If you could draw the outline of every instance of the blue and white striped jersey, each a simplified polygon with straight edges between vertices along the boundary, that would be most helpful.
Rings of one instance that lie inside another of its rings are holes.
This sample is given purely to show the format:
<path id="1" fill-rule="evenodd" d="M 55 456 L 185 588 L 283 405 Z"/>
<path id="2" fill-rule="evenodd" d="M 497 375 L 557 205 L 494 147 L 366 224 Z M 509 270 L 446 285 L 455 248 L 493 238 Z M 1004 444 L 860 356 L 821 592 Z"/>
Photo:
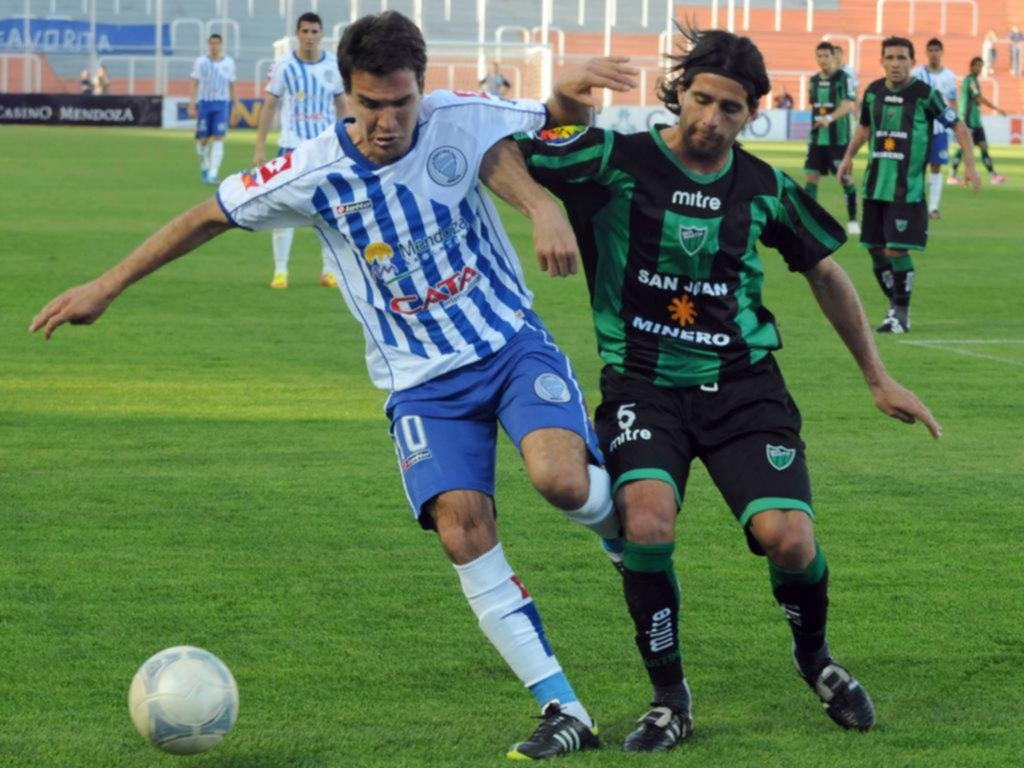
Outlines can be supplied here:
<path id="1" fill-rule="evenodd" d="M 214 60 L 204 54 L 195 60 L 190 78 L 198 81 L 197 101 L 230 101 L 230 93 L 229 84 L 236 80 L 236 68 L 235 61 L 229 56 L 224 56 L 218 60 Z"/>
<path id="2" fill-rule="evenodd" d="M 382 167 L 368 160 L 356 149 L 346 131 L 347 121 L 263 166 L 224 180 L 217 197 L 228 218 L 241 227 L 261 230 L 312 225 L 335 257 L 339 286 L 350 311 L 365 330 L 367 368 L 376 387 L 392 391 L 404 390 L 491 355 L 509 341 L 522 327 L 533 297 L 525 284 L 521 266 L 490 200 L 477 179 L 481 158 L 496 141 L 515 132 L 538 130 L 546 123 L 546 106 L 533 100 L 509 101 L 481 94 L 435 91 L 423 99 L 412 149 L 399 159 Z"/>
<path id="3" fill-rule="evenodd" d="M 940 93 L 948 105 L 952 101 L 955 107 L 957 96 L 956 76 L 948 67 L 944 67 L 937 73 L 931 72 L 925 64 L 912 70 L 912 76 L 922 81 Z M 941 134 L 946 132 L 947 128 L 943 123 L 935 120 L 933 134 Z"/>
<path id="4" fill-rule="evenodd" d="M 334 99 L 344 91 L 336 59 L 323 53 L 319 61 L 311 63 L 303 61 L 294 51 L 286 57 L 275 61 L 266 91 L 281 100 L 278 111 L 281 123 L 279 146 L 292 149 L 303 141 L 316 137 L 336 122 Z"/>

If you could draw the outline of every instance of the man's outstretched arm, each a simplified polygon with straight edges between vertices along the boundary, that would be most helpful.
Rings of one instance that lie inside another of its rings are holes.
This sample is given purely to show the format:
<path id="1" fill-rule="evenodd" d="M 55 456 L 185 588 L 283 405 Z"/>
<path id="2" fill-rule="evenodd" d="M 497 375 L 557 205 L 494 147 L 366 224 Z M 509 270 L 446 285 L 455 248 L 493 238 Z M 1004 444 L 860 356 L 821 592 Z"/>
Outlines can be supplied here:
<path id="1" fill-rule="evenodd" d="M 546 103 L 550 115 L 546 127 L 566 125 L 589 125 L 591 118 L 592 110 L 596 105 L 596 98 L 590 91 L 594 88 L 604 88 L 620 92 L 625 92 L 637 87 L 640 70 L 628 65 L 629 57 L 615 56 L 591 59 L 581 65 L 564 70 L 555 81 L 552 94 Z"/>
<path id="2" fill-rule="evenodd" d="M 909 424 L 921 419 L 935 440 L 941 436 L 941 428 L 929 410 L 914 393 L 901 385 L 889 376 L 879 355 L 860 299 L 849 277 L 839 264 L 830 257 L 821 261 L 805 273 L 817 301 L 857 363 L 873 396 L 876 405 L 883 413 Z"/>
<path id="3" fill-rule="evenodd" d="M 534 246 L 541 269 L 553 276 L 567 276 L 578 272 L 578 245 L 572 229 L 557 201 L 530 176 L 523 156 L 512 139 L 504 139 L 493 146 L 483 158 L 479 176 L 492 191 L 531 220 L 534 226 Z"/>
<path id="4" fill-rule="evenodd" d="M 98 319 L 119 294 L 132 284 L 169 262 L 194 250 L 204 243 L 233 227 L 221 208 L 216 198 L 210 198 L 169 222 L 152 235 L 121 262 L 96 279 L 66 291 L 50 301 L 33 319 L 28 331 L 34 332 L 43 329 L 47 340 L 62 323 L 89 324 Z"/>

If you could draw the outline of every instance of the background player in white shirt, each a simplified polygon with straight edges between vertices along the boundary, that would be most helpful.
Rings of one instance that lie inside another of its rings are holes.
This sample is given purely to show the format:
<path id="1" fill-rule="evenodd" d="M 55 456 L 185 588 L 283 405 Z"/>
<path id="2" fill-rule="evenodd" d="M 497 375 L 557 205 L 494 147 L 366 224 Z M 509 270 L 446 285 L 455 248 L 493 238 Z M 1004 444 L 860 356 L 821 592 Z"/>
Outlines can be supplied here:
<path id="1" fill-rule="evenodd" d="M 196 138 L 197 142 L 197 153 L 200 157 L 201 177 L 205 183 L 214 184 L 218 182 L 219 168 L 223 158 L 223 139 L 227 132 L 233 105 L 236 101 L 236 66 L 233 59 L 223 53 L 223 38 L 218 34 L 212 34 L 208 39 L 208 55 L 200 56 L 195 60 L 191 75 L 190 100 L 187 109 L 188 116 L 197 118 Z"/>
<path id="2" fill-rule="evenodd" d="M 957 105 L 956 77 L 950 69 L 942 65 L 943 44 L 937 37 L 927 42 L 928 63 L 913 69 L 912 75 L 937 90 L 951 107 L 955 109 Z M 932 220 L 941 218 L 939 207 L 944 180 L 942 166 L 949 163 L 949 145 L 947 128 L 937 120 L 934 124 L 934 133 L 929 151 L 929 183 L 928 206 L 929 216 Z"/>
<path id="3" fill-rule="evenodd" d="M 597 59 L 560 73 L 548 102 L 511 102 L 480 94 L 439 91 L 422 97 L 427 48 L 416 25 L 396 11 L 363 18 L 345 28 L 338 57 L 353 117 L 264 167 L 226 179 L 217 196 L 172 220 L 105 275 L 56 297 L 34 318 L 30 328 L 49 337 L 62 323 L 92 323 L 128 285 L 236 225 L 253 228 L 310 225 L 329 244 L 338 263 L 342 294 L 365 331 L 367 364 L 375 385 L 392 391 L 386 404 L 407 496 L 421 527 L 436 530 L 483 632 L 542 707 L 542 721 L 529 740 L 514 745 L 509 757 L 539 759 L 599 746 L 594 723 L 576 696 L 547 641 L 536 606 L 506 560 L 497 534 L 493 496 L 496 433 L 499 422 L 520 449 L 534 487 L 566 515 L 606 538 L 619 535 L 619 520 L 612 506 L 608 473 L 593 462 L 599 455 L 582 394 L 567 361 L 533 313 L 520 266 L 487 194 L 476 181 L 483 154 L 498 140 L 513 132 L 589 122 L 593 86 L 625 91 L 635 86 L 637 71 L 620 58 Z M 563 217 L 564 238 L 551 240 L 537 255 L 543 269 L 556 276 L 577 272 L 575 238 Z"/>
<path id="4" fill-rule="evenodd" d="M 320 50 L 323 28 L 322 21 L 317 14 L 308 11 L 299 17 L 296 29 L 298 50 L 274 62 L 260 118 L 253 161 L 257 167 L 266 163 L 265 140 L 280 101 L 281 130 L 278 142 L 280 156 L 292 151 L 303 141 L 313 138 L 334 125 L 336 117 L 344 113 L 343 89 L 336 60 Z M 272 231 L 272 242 L 275 267 L 271 287 L 281 289 L 288 287 L 288 265 L 294 229 L 283 228 Z M 321 286 L 338 287 L 326 244 L 322 249 Z"/>

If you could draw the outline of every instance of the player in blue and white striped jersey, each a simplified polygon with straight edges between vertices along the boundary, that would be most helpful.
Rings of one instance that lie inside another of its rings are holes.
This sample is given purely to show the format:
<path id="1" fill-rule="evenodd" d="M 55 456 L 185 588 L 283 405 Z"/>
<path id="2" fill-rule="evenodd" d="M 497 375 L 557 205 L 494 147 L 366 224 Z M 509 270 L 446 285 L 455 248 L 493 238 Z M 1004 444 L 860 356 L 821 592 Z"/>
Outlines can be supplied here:
<path id="1" fill-rule="evenodd" d="M 924 82 L 939 92 L 948 105 L 956 109 L 957 93 L 956 78 L 953 72 L 942 64 L 944 48 L 940 39 L 934 38 L 927 42 L 928 63 L 912 70 L 913 77 Z M 949 163 L 949 136 L 947 127 L 941 121 L 935 121 L 932 140 L 929 146 L 929 181 L 928 204 L 929 218 L 934 219 L 941 218 L 939 206 L 944 180 L 942 166 Z"/>
<path id="2" fill-rule="evenodd" d="M 174 219 L 109 272 L 52 300 L 34 319 L 30 328 L 49 337 L 63 322 L 92 323 L 128 285 L 230 228 L 313 227 L 333 252 L 344 298 L 365 333 L 367 365 L 375 385 L 390 391 L 386 406 L 407 496 L 419 525 L 436 532 L 484 633 L 541 706 L 542 721 L 529 739 L 512 747 L 510 758 L 540 759 L 599 746 L 595 725 L 572 688 L 548 642 L 535 603 L 507 561 L 497 535 L 494 502 L 496 438 L 499 423 L 520 450 L 533 486 L 553 505 L 606 540 L 618 536 L 620 526 L 581 391 L 570 366 L 532 310 L 520 265 L 492 204 L 476 180 L 485 152 L 506 135 L 557 125 L 590 123 L 593 87 L 629 90 L 639 72 L 622 58 L 596 59 L 560 73 L 548 102 L 510 101 L 477 93 L 439 92 L 423 97 L 427 49 L 420 32 L 408 18 L 392 11 L 362 18 L 346 28 L 337 54 L 352 117 L 263 167 L 226 179 L 217 196 Z M 575 239 L 559 209 L 548 206 L 540 224 L 562 227 L 563 238 L 547 239 L 538 256 L 542 269 L 560 277 L 577 271 Z"/>
<path id="3" fill-rule="evenodd" d="M 257 167 L 266 163 L 265 140 L 279 105 L 281 125 L 278 156 L 291 152 L 301 142 L 313 138 L 334 125 L 336 117 L 344 113 L 343 89 L 336 60 L 321 51 L 322 21 L 317 14 L 308 11 L 299 17 L 295 33 L 299 44 L 298 50 L 274 62 L 260 116 L 253 163 Z M 294 230 L 290 227 L 273 230 L 272 240 L 275 268 L 271 286 L 280 290 L 288 287 L 288 265 Z M 337 287 L 329 249 L 324 245 L 322 252 L 321 286 Z"/>
<path id="4" fill-rule="evenodd" d="M 208 55 L 196 57 L 190 77 L 191 81 L 190 100 L 187 108 L 189 117 L 197 118 L 196 138 L 202 179 L 205 183 L 217 184 L 219 168 L 223 158 L 223 139 L 226 134 L 231 114 L 232 106 L 236 101 L 236 66 L 233 58 L 223 53 L 223 37 L 215 33 L 208 38 Z"/>

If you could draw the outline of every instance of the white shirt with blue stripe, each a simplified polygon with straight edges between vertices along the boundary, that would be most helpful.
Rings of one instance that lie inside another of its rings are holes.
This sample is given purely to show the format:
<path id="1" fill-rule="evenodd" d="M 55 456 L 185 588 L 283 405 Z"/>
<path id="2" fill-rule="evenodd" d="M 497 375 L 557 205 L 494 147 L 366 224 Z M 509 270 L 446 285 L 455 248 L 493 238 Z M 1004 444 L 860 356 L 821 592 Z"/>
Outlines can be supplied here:
<path id="1" fill-rule="evenodd" d="M 229 56 L 223 56 L 217 60 L 213 60 L 207 55 L 201 55 L 195 60 L 190 78 L 198 81 L 197 101 L 230 101 L 230 84 L 236 80 L 236 68 L 235 61 Z"/>
<path id="2" fill-rule="evenodd" d="M 306 62 L 293 52 L 286 57 L 275 61 L 266 91 L 281 100 L 278 111 L 281 123 L 279 145 L 284 148 L 293 148 L 303 141 L 314 138 L 333 125 L 336 119 L 334 101 L 343 91 L 336 59 L 323 52 L 318 62 Z"/>
<path id="3" fill-rule="evenodd" d="M 956 76 L 949 68 L 943 67 L 938 73 L 934 73 L 923 65 L 912 70 L 912 76 L 930 86 L 941 94 L 947 104 L 951 102 L 955 103 L 957 98 L 957 91 Z M 935 120 L 933 134 L 944 134 L 947 129 L 943 123 Z"/>
<path id="4" fill-rule="evenodd" d="M 436 91 L 423 98 L 413 145 L 403 157 L 380 167 L 357 151 L 346 131 L 346 121 L 260 168 L 227 178 L 218 190 L 218 199 L 229 220 L 242 227 L 261 230 L 312 225 L 335 258 L 340 289 L 350 310 L 365 332 L 367 366 L 374 385 L 394 392 L 410 388 L 491 355 L 507 343 L 523 326 L 534 297 L 525 284 L 522 268 L 491 201 L 477 179 L 482 156 L 497 141 L 513 133 L 542 129 L 548 114 L 543 103 L 529 100 L 510 101 L 482 94 Z"/>

